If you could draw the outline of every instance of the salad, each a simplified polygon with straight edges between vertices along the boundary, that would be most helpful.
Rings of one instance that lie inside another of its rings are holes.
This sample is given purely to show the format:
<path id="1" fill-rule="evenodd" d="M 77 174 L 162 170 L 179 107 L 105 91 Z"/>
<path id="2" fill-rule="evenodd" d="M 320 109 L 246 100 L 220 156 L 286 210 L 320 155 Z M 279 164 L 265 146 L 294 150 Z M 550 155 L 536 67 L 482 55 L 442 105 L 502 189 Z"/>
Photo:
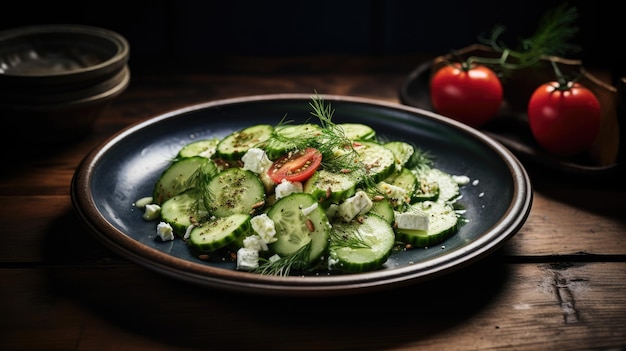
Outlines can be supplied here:
<path id="1" fill-rule="evenodd" d="M 195 255 L 204 260 L 233 260 L 237 270 L 283 276 L 323 270 L 341 273 L 357 273 L 380 269 L 394 251 L 427 247 L 438 244 L 457 232 L 467 220 L 459 203 L 461 187 L 469 182 L 469 178 L 449 174 L 435 167 L 432 156 L 415 145 L 405 141 L 387 140 L 368 125 L 357 123 L 332 123 L 334 110 L 318 96 L 313 96 L 309 105 L 318 121 L 295 124 L 282 120 L 276 125 L 264 124 L 252 125 L 223 137 L 193 141 L 183 146 L 155 183 L 151 194 L 136 201 L 134 205 L 143 210 L 142 218 L 156 223 L 157 241 L 184 240 Z"/>

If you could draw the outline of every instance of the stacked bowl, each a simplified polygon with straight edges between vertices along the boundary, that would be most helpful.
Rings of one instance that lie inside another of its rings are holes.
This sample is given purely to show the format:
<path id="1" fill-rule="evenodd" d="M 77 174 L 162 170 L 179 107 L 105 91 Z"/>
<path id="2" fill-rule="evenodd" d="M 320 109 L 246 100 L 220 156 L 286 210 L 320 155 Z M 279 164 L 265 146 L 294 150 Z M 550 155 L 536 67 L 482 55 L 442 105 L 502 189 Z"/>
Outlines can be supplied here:
<path id="1" fill-rule="evenodd" d="M 130 81 L 130 72 L 128 67 L 129 45 L 126 39 L 118 33 L 107 29 L 89 26 L 65 24 L 50 24 L 21 27 L 0 31 L 0 107 L 5 131 L 25 137 L 32 137 L 42 141 L 64 140 L 69 136 L 76 136 L 90 131 L 95 121 L 108 106 L 112 100 L 126 90 Z"/>

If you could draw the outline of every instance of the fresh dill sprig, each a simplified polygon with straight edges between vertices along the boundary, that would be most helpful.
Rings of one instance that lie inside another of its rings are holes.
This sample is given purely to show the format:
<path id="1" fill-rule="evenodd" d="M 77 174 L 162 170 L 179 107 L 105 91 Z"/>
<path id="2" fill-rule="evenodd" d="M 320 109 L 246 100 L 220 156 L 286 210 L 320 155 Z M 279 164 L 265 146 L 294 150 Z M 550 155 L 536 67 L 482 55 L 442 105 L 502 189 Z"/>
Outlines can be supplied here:
<path id="1" fill-rule="evenodd" d="M 195 191 L 195 200 L 193 207 L 196 213 L 200 214 L 201 213 L 206 212 L 205 205 L 205 198 L 209 198 L 213 196 L 209 189 L 211 188 L 207 186 L 210 181 L 220 171 L 210 161 L 201 166 L 186 180 L 185 185 L 186 188 Z"/>
<path id="2" fill-rule="evenodd" d="M 331 233 L 331 245 L 336 245 L 342 247 L 347 247 L 355 249 L 362 248 L 372 248 L 363 239 L 358 228 L 358 224 L 354 224 L 352 225 L 340 226 L 336 226 L 332 228 Z"/>
<path id="3" fill-rule="evenodd" d="M 311 248 L 312 244 L 309 242 L 291 255 L 285 256 L 273 261 L 265 258 L 259 258 L 260 264 L 253 272 L 267 275 L 286 276 L 290 275 L 291 269 L 302 269 L 308 267 Z"/>
<path id="4" fill-rule="evenodd" d="M 574 24 L 578 18 L 578 10 L 567 3 L 563 3 L 559 6 L 546 12 L 541 19 L 536 31 L 530 37 L 521 39 L 517 47 L 513 48 L 507 45 L 500 39 L 506 28 L 502 25 L 496 25 L 491 31 L 488 37 L 478 37 L 479 42 L 489 46 L 495 51 L 501 54 L 499 58 L 471 57 L 466 62 L 477 62 L 499 66 L 505 70 L 510 70 L 526 68 L 534 65 L 546 56 L 563 56 L 580 51 L 580 47 L 569 42 L 580 29 Z"/>
<path id="5" fill-rule="evenodd" d="M 332 121 L 333 114 L 335 112 L 330 103 L 325 103 L 324 99 L 316 93 L 311 99 L 310 105 L 313 109 L 311 114 L 319 119 L 322 130 L 322 136 L 319 140 L 317 147 L 323 156 L 322 166 L 327 170 L 331 172 L 336 172 L 349 173 L 361 179 L 366 189 L 375 188 L 375 183 L 372 178 L 368 174 L 364 165 L 354 147 L 354 141 L 347 138 L 343 129 Z"/>
<path id="6" fill-rule="evenodd" d="M 407 163 L 411 168 L 420 169 L 431 168 L 434 164 L 434 158 L 429 152 L 422 149 L 414 146 L 414 151 Z"/>

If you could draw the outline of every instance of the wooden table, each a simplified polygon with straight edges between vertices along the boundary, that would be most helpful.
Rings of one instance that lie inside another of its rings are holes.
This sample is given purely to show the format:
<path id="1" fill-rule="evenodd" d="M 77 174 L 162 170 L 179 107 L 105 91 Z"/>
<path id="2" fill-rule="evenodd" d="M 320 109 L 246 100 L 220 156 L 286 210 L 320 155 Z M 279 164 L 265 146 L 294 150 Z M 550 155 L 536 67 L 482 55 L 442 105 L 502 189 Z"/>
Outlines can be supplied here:
<path id="1" fill-rule="evenodd" d="M 154 273 L 114 254 L 92 237 L 74 215 L 68 189 L 75 169 L 84 156 L 114 133 L 131 124 L 189 104 L 231 97 L 282 92 L 342 94 L 398 102 L 398 89 L 405 76 L 425 58 L 413 57 L 375 57 L 365 60 L 327 56 L 314 58 L 268 59 L 251 60 L 243 58 L 214 62 L 210 68 L 176 70 L 166 66 L 131 65 L 132 84 L 97 122 L 91 134 L 63 145 L 49 145 L 26 157 L 12 157 L 2 167 L 0 190 L 0 344 L 3 350 L 327 350 L 474 350 L 478 349 L 519 350 L 626 350 L 626 188 L 619 182 L 580 181 L 547 174 L 546 170 L 529 170 L 534 189 L 534 201 L 526 224 L 498 252 L 467 268 L 434 280 L 390 291 L 339 298 L 275 298 L 234 294 L 191 285 Z M 5 155 L 20 155 L 23 144 L 3 150 Z"/>

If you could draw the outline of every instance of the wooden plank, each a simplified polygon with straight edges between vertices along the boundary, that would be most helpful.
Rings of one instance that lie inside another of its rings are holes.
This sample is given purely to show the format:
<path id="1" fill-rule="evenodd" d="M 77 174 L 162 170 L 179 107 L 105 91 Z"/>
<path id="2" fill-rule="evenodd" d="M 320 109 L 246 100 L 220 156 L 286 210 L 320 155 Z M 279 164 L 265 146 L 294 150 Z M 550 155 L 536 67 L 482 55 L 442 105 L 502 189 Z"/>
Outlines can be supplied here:
<path id="1" fill-rule="evenodd" d="M 312 299 L 239 295 L 179 283 L 134 266 L 100 268 L 0 269 L 0 281 L 20 283 L 0 285 L 3 317 L 0 321 L 0 339 L 6 349 L 17 350 L 117 349 L 132 350 L 259 349 L 286 350 L 343 350 L 347 349 L 374 350 L 450 349 L 454 350 L 620 349 L 626 346 L 626 294 L 622 291 L 626 262 L 574 264 L 520 264 L 498 265 L 488 261 L 426 283 L 379 293 L 329 299 L 321 298 Z"/>

